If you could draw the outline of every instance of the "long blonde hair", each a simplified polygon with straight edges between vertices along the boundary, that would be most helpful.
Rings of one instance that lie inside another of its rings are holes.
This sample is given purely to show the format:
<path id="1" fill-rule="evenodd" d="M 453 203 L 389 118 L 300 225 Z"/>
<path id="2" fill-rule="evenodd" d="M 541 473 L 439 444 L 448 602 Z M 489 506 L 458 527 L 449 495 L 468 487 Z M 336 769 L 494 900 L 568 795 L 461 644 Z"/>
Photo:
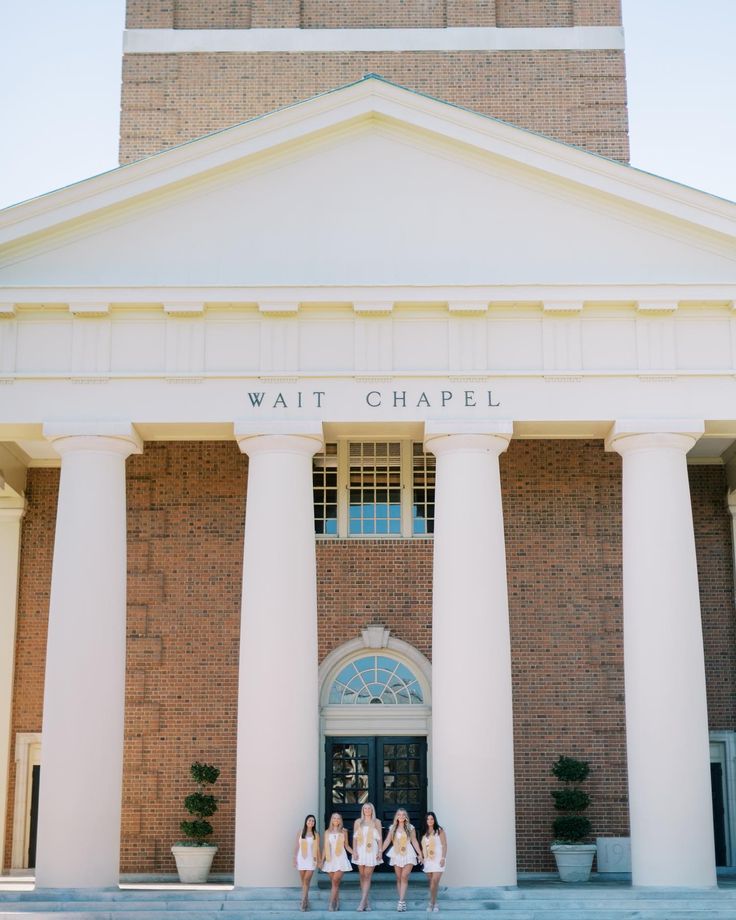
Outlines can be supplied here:
<path id="1" fill-rule="evenodd" d="M 399 808 L 395 813 L 391 828 L 392 836 L 394 836 L 397 828 L 398 828 L 398 816 L 403 813 L 406 817 L 405 828 L 407 834 L 410 835 L 414 830 L 413 824 L 411 825 L 408 812 L 405 808 Z"/>
<path id="2" fill-rule="evenodd" d="M 375 807 L 372 803 L 366 801 L 362 806 L 360 815 L 358 819 L 359 822 L 362 823 L 364 819 L 364 812 L 365 808 L 370 807 L 371 811 L 371 818 L 370 820 L 374 821 L 377 819 Z"/>
<path id="3" fill-rule="evenodd" d="M 344 831 L 344 825 L 342 815 L 339 813 L 335 812 L 330 815 L 330 820 L 326 829 L 325 833 L 329 833 L 332 828 L 333 824 L 333 818 L 337 816 L 340 820 L 340 824 L 339 831 Z"/>

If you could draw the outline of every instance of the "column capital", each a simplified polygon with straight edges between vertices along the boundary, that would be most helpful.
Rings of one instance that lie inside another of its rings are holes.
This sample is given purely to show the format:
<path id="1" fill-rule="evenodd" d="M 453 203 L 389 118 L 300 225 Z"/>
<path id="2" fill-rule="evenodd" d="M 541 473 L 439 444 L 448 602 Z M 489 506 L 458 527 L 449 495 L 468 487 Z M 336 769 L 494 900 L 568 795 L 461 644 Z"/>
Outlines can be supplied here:
<path id="1" fill-rule="evenodd" d="M 605 439 L 605 449 L 610 452 L 624 453 L 632 450 L 671 449 L 680 449 L 685 453 L 691 449 L 704 432 L 704 421 L 699 419 L 623 419 L 615 421 Z"/>
<path id="2" fill-rule="evenodd" d="M 452 421 L 447 422 L 439 421 L 428 421 L 425 426 L 424 446 L 426 450 L 436 455 L 454 452 L 490 452 L 499 455 L 505 451 L 513 434 L 513 422 L 506 420 L 495 422 L 474 422 Z"/>
<path id="3" fill-rule="evenodd" d="M 143 441 L 133 425 L 127 422 L 114 421 L 66 422 L 44 422 L 43 434 L 53 445 L 55 450 L 61 455 L 78 451 L 100 451 L 119 454 L 126 458 L 132 454 L 140 454 L 143 450 Z"/>
<path id="4" fill-rule="evenodd" d="M 241 451 L 249 456 L 264 453 L 298 453 L 312 456 L 324 446 L 324 440 L 321 421 L 267 422 L 234 422 L 234 434 Z"/>
<path id="5" fill-rule="evenodd" d="M 10 521 L 20 521 L 26 513 L 26 502 L 24 498 L 11 498 L 5 499 L 0 497 L 0 523 Z"/>

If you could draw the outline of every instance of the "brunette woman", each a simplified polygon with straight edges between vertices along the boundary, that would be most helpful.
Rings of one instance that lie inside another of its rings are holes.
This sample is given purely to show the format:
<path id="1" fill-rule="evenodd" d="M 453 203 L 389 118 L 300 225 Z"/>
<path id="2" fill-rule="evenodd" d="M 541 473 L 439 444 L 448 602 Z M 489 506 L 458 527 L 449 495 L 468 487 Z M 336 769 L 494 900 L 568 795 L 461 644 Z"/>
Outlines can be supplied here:
<path id="1" fill-rule="evenodd" d="M 428 911 L 439 912 L 436 902 L 439 883 L 445 868 L 447 849 L 447 838 L 444 830 L 440 825 L 434 812 L 430 811 L 426 814 L 421 841 L 421 847 L 423 859 L 423 870 L 428 875 L 429 883 L 429 898 Z"/>
<path id="2" fill-rule="evenodd" d="M 398 898 L 397 911 L 401 912 L 406 911 L 406 894 L 409 876 L 413 867 L 423 860 L 416 836 L 414 828 L 410 823 L 406 809 L 400 808 L 396 813 L 391 827 L 388 832 L 382 848 L 384 851 L 391 843 L 391 848 L 388 853 L 390 865 L 394 867 L 397 884 Z"/>
<path id="3" fill-rule="evenodd" d="M 339 910 L 339 891 L 340 883 L 344 873 L 353 870 L 345 852 L 352 853 L 348 838 L 348 834 L 343 824 L 342 816 L 338 813 L 333 813 L 324 835 L 324 846 L 322 870 L 330 876 L 331 882 L 331 890 L 328 911 L 334 911 Z"/>
<path id="4" fill-rule="evenodd" d="M 374 806 L 370 803 L 365 803 L 362 808 L 360 817 L 354 822 L 353 837 L 353 855 L 352 862 L 358 866 L 360 877 L 361 899 L 357 911 L 367 911 L 371 909 L 368 901 L 373 871 L 376 865 L 380 864 L 382 858 L 381 853 L 382 833 L 380 821 L 376 818 Z"/>
<path id="5" fill-rule="evenodd" d="M 321 861 L 320 839 L 316 827 L 316 817 L 310 814 L 306 816 L 302 830 L 297 834 L 294 864 L 300 874 L 302 890 L 300 910 L 306 912 L 309 908 L 309 889 L 314 871 L 319 868 Z"/>

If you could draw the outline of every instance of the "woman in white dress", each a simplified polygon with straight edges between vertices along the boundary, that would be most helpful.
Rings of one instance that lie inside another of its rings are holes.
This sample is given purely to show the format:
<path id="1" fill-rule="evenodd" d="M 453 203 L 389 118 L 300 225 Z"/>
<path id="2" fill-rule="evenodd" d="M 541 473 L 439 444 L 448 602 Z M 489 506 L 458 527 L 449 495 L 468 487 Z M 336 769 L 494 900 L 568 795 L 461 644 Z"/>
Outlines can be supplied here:
<path id="1" fill-rule="evenodd" d="M 333 813 L 324 835 L 324 846 L 322 870 L 330 876 L 331 882 L 331 891 L 328 911 L 334 911 L 339 910 L 339 891 L 340 883 L 344 873 L 353 870 L 346 853 L 353 853 L 349 844 L 347 831 L 344 827 L 342 816 L 338 813 Z"/>
<path id="2" fill-rule="evenodd" d="M 394 868 L 397 882 L 398 898 L 397 911 L 401 912 L 406 911 L 406 894 L 409 876 L 413 868 L 418 862 L 422 862 L 422 857 L 414 828 L 410 823 L 407 811 L 401 807 L 396 813 L 391 827 L 388 832 L 382 848 L 384 851 L 391 843 L 391 848 L 388 853 L 389 861 Z"/>
<path id="3" fill-rule="evenodd" d="M 382 862 L 382 831 L 380 822 L 376 817 L 374 806 L 370 803 L 365 803 L 362 808 L 360 817 L 354 822 L 353 837 L 353 853 L 352 862 L 358 866 L 360 877 L 361 899 L 357 911 L 371 911 L 368 901 L 373 871 Z"/>
<path id="4" fill-rule="evenodd" d="M 447 849 L 447 841 L 445 832 L 439 823 L 434 812 L 430 811 L 425 818 L 423 834 L 421 840 L 421 847 L 423 859 L 423 868 L 429 879 L 429 903 L 426 911 L 438 912 L 437 895 L 441 875 L 445 868 Z"/>
<path id="5" fill-rule="evenodd" d="M 320 839 L 316 827 L 316 817 L 310 814 L 306 816 L 302 829 L 297 836 L 294 858 L 294 864 L 300 874 L 302 889 L 302 896 L 300 910 L 305 911 L 309 909 L 309 888 L 314 871 L 319 868 L 321 861 Z"/>

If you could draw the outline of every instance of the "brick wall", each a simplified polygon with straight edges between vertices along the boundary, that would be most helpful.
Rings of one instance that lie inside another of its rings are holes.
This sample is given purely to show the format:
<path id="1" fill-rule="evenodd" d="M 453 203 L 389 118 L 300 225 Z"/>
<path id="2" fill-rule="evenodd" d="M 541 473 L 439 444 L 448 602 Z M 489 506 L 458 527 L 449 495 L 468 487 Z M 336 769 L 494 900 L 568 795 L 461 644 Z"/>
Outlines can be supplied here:
<path id="1" fill-rule="evenodd" d="M 172 870 L 170 845 L 180 839 L 179 822 L 187 816 L 180 802 L 192 789 L 187 770 L 194 759 L 215 763 L 223 770 L 216 789 L 220 807 L 213 821 L 219 849 L 212 871 L 232 869 L 239 631 L 247 461 L 234 443 L 148 443 L 142 455 L 128 459 L 129 554 L 128 563 L 128 647 L 121 870 Z"/>
<path id="2" fill-rule="evenodd" d="M 22 524 L 21 537 L 21 556 L 18 601 L 12 719 L 5 849 L 5 868 L 10 866 L 12 838 L 12 807 L 15 791 L 15 769 L 14 758 L 15 740 L 17 732 L 41 732 L 44 675 L 48 613 L 57 503 L 59 471 L 54 469 L 35 469 L 29 471 L 26 488 L 27 508 Z"/>
<path id="3" fill-rule="evenodd" d="M 441 28 L 448 26 L 549 27 L 567 27 L 575 25 L 619 25 L 621 21 L 620 0 L 400 0 L 261 0 L 127 0 L 127 28 L 234 29 L 266 27 L 320 28 Z"/>
<path id="4" fill-rule="evenodd" d="M 557 785 L 549 770 L 560 753 L 591 762 L 591 776 L 587 784 L 593 803 L 589 812 L 595 834 L 626 835 L 628 830 L 624 711 L 621 558 L 621 492 L 620 457 L 605 453 L 601 442 L 551 441 L 512 441 L 501 462 L 506 540 L 512 651 L 518 861 L 521 869 L 554 869 L 549 849 L 554 811 L 549 790 Z"/>
<path id="5" fill-rule="evenodd" d="M 690 487 L 692 497 L 703 627 L 709 718 L 709 729 L 736 731 L 736 617 L 734 613 L 734 585 L 732 544 L 730 515 L 726 509 L 727 482 L 724 468 L 715 466 L 697 466 L 689 468 Z"/>
<path id="6" fill-rule="evenodd" d="M 243 528 L 247 462 L 233 443 L 148 443 L 143 454 L 128 460 L 129 605 L 122 869 L 126 872 L 174 871 L 168 847 L 177 838 L 189 763 L 196 758 L 214 760 L 223 770 L 218 786 L 222 806 L 214 821 L 220 849 L 214 871 L 232 869 L 234 757 Z M 551 808 L 549 767 L 560 752 L 591 760 L 591 817 L 596 832 L 615 834 L 627 831 L 621 605 L 620 458 L 604 452 L 600 442 L 518 441 L 502 458 L 513 669 L 519 867 L 523 870 L 548 869 Z M 371 623 L 381 623 L 431 657 L 431 540 L 319 541 L 317 547 L 320 658 Z M 736 649 L 729 517 L 724 506 L 725 480 L 721 467 L 697 467 L 690 470 L 703 613 L 711 729 L 732 729 Z M 28 510 L 23 526 L 13 731 L 40 731 L 44 653 L 58 477 L 56 470 L 36 469 L 29 471 Z"/>
<path id="7" fill-rule="evenodd" d="M 123 63 L 123 78 L 120 159 L 125 163 L 354 81 L 371 72 L 418 91 L 622 161 L 628 160 L 625 72 L 623 51 L 580 51 L 300 53 L 207 53 L 126 55 Z"/>

